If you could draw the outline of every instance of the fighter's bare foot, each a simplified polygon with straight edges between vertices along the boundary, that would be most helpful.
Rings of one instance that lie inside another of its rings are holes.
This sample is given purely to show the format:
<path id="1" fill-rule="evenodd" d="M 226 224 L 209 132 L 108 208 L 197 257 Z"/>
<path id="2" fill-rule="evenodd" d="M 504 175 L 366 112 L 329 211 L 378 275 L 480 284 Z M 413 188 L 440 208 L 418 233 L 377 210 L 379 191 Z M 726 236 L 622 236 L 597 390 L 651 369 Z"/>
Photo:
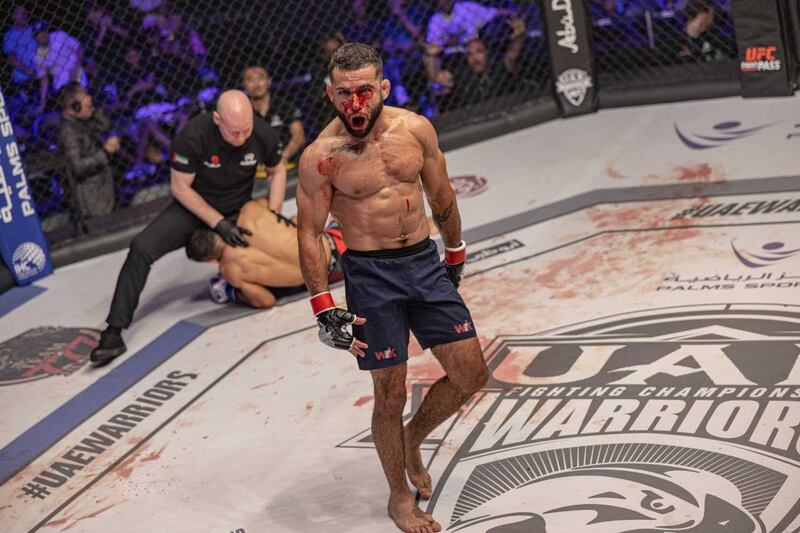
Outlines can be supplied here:
<path id="1" fill-rule="evenodd" d="M 394 495 L 390 496 L 388 508 L 388 512 L 398 528 L 406 533 L 437 533 L 441 531 L 441 525 L 436 522 L 432 516 L 422 511 L 417 505 L 411 493 L 402 495 Z"/>
<path id="2" fill-rule="evenodd" d="M 410 444 L 407 439 L 405 442 L 405 466 L 408 477 L 413 486 L 418 490 L 421 498 L 426 500 L 431 498 L 432 493 L 432 482 L 431 477 L 428 472 L 423 463 L 419 446 Z"/>

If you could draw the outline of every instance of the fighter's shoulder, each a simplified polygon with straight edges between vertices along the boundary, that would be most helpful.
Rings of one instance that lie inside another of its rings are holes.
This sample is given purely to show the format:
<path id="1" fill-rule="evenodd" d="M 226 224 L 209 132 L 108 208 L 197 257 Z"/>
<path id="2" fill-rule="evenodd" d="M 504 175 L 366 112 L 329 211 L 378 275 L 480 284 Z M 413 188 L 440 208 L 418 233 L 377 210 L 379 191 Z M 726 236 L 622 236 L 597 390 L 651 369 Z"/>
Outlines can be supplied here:
<path id="1" fill-rule="evenodd" d="M 437 138 L 435 128 L 428 118 L 417 113 L 400 108 L 392 108 L 396 121 L 402 124 L 408 132 L 412 134 L 422 145 L 437 144 Z"/>
<path id="2" fill-rule="evenodd" d="M 315 177 L 321 175 L 318 168 L 318 163 L 323 159 L 330 156 L 332 145 L 332 138 L 320 136 L 306 147 L 301 155 L 299 162 L 300 177 Z"/>

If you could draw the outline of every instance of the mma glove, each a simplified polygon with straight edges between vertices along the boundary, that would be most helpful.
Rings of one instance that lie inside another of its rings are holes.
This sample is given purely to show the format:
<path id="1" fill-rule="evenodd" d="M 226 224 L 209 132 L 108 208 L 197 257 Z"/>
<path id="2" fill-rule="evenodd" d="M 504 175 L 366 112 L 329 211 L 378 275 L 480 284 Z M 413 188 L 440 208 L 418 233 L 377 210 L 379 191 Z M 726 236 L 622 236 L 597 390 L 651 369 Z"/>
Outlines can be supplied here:
<path id="1" fill-rule="evenodd" d="M 245 239 L 245 235 L 252 235 L 252 232 L 244 228 L 238 227 L 235 222 L 224 217 L 214 228 L 214 229 L 223 239 L 228 245 L 243 247 L 249 247 L 249 242 Z"/>
<path id="2" fill-rule="evenodd" d="M 459 246 L 455 248 L 445 248 L 445 257 L 443 262 L 448 277 L 455 287 L 458 288 L 462 278 L 466 257 L 466 243 L 462 240 Z"/>
<path id="3" fill-rule="evenodd" d="M 344 309 L 336 307 L 330 293 L 326 291 L 315 295 L 311 297 L 311 305 L 316 317 L 319 329 L 318 336 L 322 343 L 333 348 L 344 350 L 349 350 L 354 342 L 354 336 L 346 329 L 356 321 L 356 315 Z"/>

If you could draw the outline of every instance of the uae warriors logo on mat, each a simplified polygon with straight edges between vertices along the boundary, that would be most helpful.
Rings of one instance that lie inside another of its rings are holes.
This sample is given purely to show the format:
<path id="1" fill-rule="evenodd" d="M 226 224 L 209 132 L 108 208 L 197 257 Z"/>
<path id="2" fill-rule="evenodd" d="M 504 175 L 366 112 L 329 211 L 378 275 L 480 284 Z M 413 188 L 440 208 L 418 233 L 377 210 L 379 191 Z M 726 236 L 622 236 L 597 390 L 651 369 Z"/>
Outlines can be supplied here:
<path id="1" fill-rule="evenodd" d="M 0 385 L 16 384 L 56 375 L 69 375 L 85 365 L 92 349 L 98 345 L 100 331 L 87 328 L 39 327 L 27 331 L 13 338 L 0 343 Z"/>
<path id="2" fill-rule="evenodd" d="M 484 391 L 476 395 L 438 439 L 430 470 L 437 485 L 428 508 L 450 532 L 535 533 L 656 533 L 662 532 L 733 533 L 796 531 L 800 504 L 800 306 L 768 305 L 702 305 L 623 314 L 538 334 L 498 336 L 486 349 L 492 376 Z"/>

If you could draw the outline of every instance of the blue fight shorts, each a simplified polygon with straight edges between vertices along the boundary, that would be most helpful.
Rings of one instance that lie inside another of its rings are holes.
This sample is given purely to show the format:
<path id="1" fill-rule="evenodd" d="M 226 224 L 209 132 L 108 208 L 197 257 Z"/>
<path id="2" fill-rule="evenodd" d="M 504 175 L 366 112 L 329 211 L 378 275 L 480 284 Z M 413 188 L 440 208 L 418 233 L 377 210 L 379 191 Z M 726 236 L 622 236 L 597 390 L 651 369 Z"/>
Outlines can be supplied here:
<path id="1" fill-rule="evenodd" d="M 368 345 L 365 357 L 356 357 L 360 370 L 370 370 L 389 367 L 408 361 L 409 328 L 413 332 L 423 349 L 438 345 L 475 337 L 476 333 L 470 313 L 456 289 L 450 281 L 443 266 L 435 243 L 427 237 L 424 241 L 408 247 L 389 250 L 361 251 L 347 250 L 342 256 L 348 310 L 367 320 L 363 326 L 353 326 L 354 336 Z"/>

